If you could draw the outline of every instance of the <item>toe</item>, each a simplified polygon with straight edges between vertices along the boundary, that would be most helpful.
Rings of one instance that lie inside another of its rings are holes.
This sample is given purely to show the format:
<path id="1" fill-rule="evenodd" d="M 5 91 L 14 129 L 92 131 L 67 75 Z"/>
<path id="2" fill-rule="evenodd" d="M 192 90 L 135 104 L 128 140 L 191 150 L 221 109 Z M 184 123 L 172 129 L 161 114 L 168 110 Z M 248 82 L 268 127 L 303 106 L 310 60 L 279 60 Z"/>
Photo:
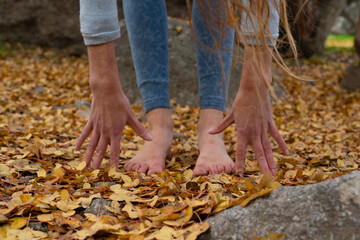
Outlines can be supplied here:
<path id="1" fill-rule="evenodd" d="M 218 169 L 216 165 L 212 166 L 210 168 L 212 174 L 215 175 L 219 173 Z"/>
<path id="2" fill-rule="evenodd" d="M 146 173 L 148 170 L 148 165 L 144 164 L 140 166 L 142 167 L 139 168 L 139 172 L 142 173 Z"/>
<path id="3" fill-rule="evenodd" d="M 227 164 L 229 165 L 225 165 L 225 172 L 228 174 L 230 174 L 232 170 L 231 164 Z"/>
<path id="4" fill-rule="evenodd" d="M 217 165 L 218 173 L 226 172 L 225 171 L 225 166 L 223 165 Z"/>
<path id="5" fill-rule="evenodd" d="M 153 165 L 149 167 L 148 175 L 151 175 L 157 173 L 162 172 L 164 168 L 159 164 L 153 164 Z"/>
<path id="6" fill-rule="evenodd" d="M 207 175 L 208 173 L 208 172 L 205 168 L 200 166 L 196 166 L 194 169 L 193 174 L 195 176 Z"/>
<path id="7" fill-rule="evenodd" d="M 139 171 L 139 170 L 141 166 L 141 164 L 134 164 L 133 169 L 132 167 L 133 171 Z"/>
<path id="8" fill-rule="evenodd" d="M 134 164 L 131 160 L 127 162 L 124 167 L 127 171 L 132 171 L 132 169 Z"/>

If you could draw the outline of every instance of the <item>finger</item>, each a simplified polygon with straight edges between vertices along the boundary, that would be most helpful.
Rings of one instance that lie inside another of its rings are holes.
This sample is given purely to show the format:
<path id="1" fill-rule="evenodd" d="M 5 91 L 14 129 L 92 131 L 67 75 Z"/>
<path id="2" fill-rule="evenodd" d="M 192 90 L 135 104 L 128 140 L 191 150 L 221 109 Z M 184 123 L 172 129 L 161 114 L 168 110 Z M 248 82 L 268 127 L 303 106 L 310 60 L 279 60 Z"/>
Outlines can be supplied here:
<path id="1" fill-rule="evenodd" d="M 234 114 L 230 113 L 216 126 L 212 128 L 207 132 L 210 134 L 217 134 L 222 132 L 229 126 L 234 122 L 233 115 Z"/>
<path id="2" fill-rule="evenodd" d="M 101 163 L 106 152 L 107 146 L 109 142 L 106 138 L 102 137 L 101 137 L 99 141 L 93 161 L 92 166 L 95 170 L 96 169 L 100 167 Z"/>
<path id="3" fill-rule="evenodd" d="M 242 137 L 238 136 L 238 140 L 236 149 L 235 166 L 235 171 L 241 176 L 239 177 L 243 177 L 244 172 L 245 158 L 247 143 L 247 141 Z"/>
<path id="4" fill-rule="evenodd" d="M 136 118 L 135 116 L 131 116 L 128 121 L 128 125 L 132 127 L 137 134 L 145 140 L 150 141 L 154 138 L 153 137 L 152 134 L 148 131 L 146 129 Z"/>
<path id="5" fill-rule="evenodd" d="M 113 137 L 111 141 L 110 150 L 110 167 L 112 166 L 116 166 L 116 169 L 118 169 L 119 160 L 120 150 L 121 149 L 120 146 L 121 143 L 120 138 L 121 140 L 120 136 L 118 137 Z"/>
<path id="6" fill-rule="evenodd" d="M 265 174 L 265 173 L 270 172 L 265 154 L 263 148 L 260 136 L 257 136 L 252 142 L 252 146 L 254 150 L 256 159 L 257 159 L 261 172 Z"/>
<path id="7" fill-rule="evenodd" d="M 263 148 L 267 162 L 269 168 L 273 176 L 276 176 L 276 167 L 273 156 L 272 150 L 269 139 L 268 138 L 267 134 L 263 134 L 262 138 L 262 142 Z"/>
<path id="8" fill-rule="evenodd" d="M 81 149 L 81 147 L 88 136 L 90 135 L 93 128 L 91 123 L 88 122 L 85 126 L 76 143 L 75 147 L 75 151 L 77 151 Z"/>
<path id="9" fill-rule="evenodd" d="M 269 130 L 270 135 L 273 137 L 280 147 L 282 151 L 285 155 L 288 155 L 289 153 L 287 146 L 283 138 L 276 127 L 274 123 L 270 123 Z"/>
<path id="10" fill-rule="evenodd" d="M 84 161 L 86 162 L 86 166 L 88 167 L 90 165 L 93 155 L 94 152 L 98 143 L 100 136 L 96 130 L 95 128 L 94 130 L 91 137 L 90 141 L 87 147 L 87 149 L 85 155 Z"/>

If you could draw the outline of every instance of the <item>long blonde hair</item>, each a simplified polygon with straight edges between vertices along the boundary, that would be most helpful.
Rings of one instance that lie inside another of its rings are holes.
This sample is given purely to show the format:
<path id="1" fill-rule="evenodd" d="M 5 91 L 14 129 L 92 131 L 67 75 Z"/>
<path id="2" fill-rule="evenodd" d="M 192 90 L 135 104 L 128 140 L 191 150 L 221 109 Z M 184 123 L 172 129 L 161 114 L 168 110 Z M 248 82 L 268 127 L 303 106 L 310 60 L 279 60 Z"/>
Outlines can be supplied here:
<path id="1" fill-rule="evenodd" d="M 253 51 L 253 55 L 255 58 L 256 45 L 263 45 L 266 53 L 271 55 L 273 59 L 281 69 L 291 76 L 297 78 L 297 77 L 287 66 L 281 54 L 276 47 L 276 42 L 287 40 L 287 44 L 289 45 L 295 60 L 297 60 L 297 50 L 295 42 L 291 33 L 287 15 L 287 5 L 286 0 L 246 0 L 244 5 L 244 0 L 194 0 L 201 13 L 207 12 L 203 16 L 203 17 L 211 15 L 218 21 L 222 21 L 220 24 L 229 26 L 235 30 L 235 44 L 244 46 L 247 49 Z M 270 3 L 277 12 L 285 33 L 285 38 L 281 39 L 276 39 L 272 36 L 269 23 L 270 15 Z M 227 17 L 226 21 L 216 16 L 215 16 L 218 12 L 212 9 L 205 9 L 203 1 L 217 1 L 218 6 L 223 8 Z M 246 16 L 246 20 L 252 24 L 252 26 L 257 26 L 257 31 L 253 32 L 253 44 L 249 44 L 247 40 L 248 34 L 251 30 L 247 25 L 242 23 L 244 16 Z M 262 62 L 260 62 L 255 66 L 265 77 L 266 71 Z M 274 92 L 269 82 L 266 81 L 267 87 L 275 98 L 276 99 Z M 190 0 L 187 0 L 187 3 L 191 22 Z M 216 44 L 216 47 L 221 47 L 221 44 Z M 220 52 L 218 50 L 219 57 L 221 62 Z M 272 46 L 267 45 L 270 41 Z M 303 0 L 304 4 L 308 0 Z M 209 25 L 208 27 L 213 27 Z"/>

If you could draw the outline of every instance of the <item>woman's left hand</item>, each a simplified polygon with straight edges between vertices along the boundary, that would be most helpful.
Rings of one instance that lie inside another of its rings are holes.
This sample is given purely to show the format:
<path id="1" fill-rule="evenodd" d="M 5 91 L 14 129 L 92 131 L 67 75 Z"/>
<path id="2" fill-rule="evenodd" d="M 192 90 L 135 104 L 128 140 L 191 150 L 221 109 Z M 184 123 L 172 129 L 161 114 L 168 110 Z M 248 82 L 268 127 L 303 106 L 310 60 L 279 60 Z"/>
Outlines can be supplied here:
<path id="1" fill-rule="evenodd" d="M 220 133 L 233 123 L 235 122 L 236 126 L 237 139 L 237 143 L 235 165 L 235 170 L 242 178 L 244 171 L 245 156 L 247 145 L 252 146 L 257 160 L 262 173 L 271 172 L 272 175 L 276 176 L 276 168 L 268 135 L 268 133 L 277 141 L 284 154 L 288 154 L 287 146 L 284 140 L 280 134 L 273 120 L 270 100 L 268 93 L 261 101 L 255 92 L 242 91 L 240 90 L 235 100 L 232 108 L 229 114 L 215 127 L 208 132 L 214 134 Z"/>
<path id="2" fill-rule="evenodd" d="M 263 47 L 255 47 L 252 49 L 245 49 L 244 58 L 244 62 L 242 76 L 240 87 L 230 112 L 218 125 L 209 131 L 210 134 L 217 134 L 223 131 L 234 122 L 236 125 L 237 141 L 235 165 L 235 171 L 243 177 L 244 169 L 245 157 L 247 145 L 252 146 L 262 174 L 268 172 L 275 176 L 276 174 L 276 168 L 270 143 L 268 133 L 276 140 L 284 154 L 288 154 L 287 146 L 283 138 L 279 132 L 275 124 L 272 116 L 272 112 L 268 86 L 271 81 L 271 57 Z"/>

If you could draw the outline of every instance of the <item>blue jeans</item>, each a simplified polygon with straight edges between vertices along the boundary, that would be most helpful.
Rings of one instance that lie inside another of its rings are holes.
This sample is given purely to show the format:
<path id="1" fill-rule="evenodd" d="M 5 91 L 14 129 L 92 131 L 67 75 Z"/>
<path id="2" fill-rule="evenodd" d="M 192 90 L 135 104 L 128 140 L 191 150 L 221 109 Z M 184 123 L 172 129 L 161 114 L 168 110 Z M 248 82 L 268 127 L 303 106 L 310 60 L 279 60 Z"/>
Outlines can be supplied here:
<path id="1" fill-rule="evenodd" d="M 166 3 L 165 0 L 123 0 L 124 13 L 133 57 L 138 85 L 143 99 L 145 112 L 158 108 L 170 108 L 169 95 L 169 75 L 167 21 Z M 200 108 L 205 109 L 209 108 L 216 109 L 223 111 L 225 109 L 228 86 L 232 61 L 232 56 L 234 41 L 234 29 L 228 26 L 226 12 L 223 6 L 219 6 L 217 0 L 194 0 L 192 11 L 192 18 L 195 35 L 195 43 L 198 68 L 198 78 L 200 102 Z"/>

